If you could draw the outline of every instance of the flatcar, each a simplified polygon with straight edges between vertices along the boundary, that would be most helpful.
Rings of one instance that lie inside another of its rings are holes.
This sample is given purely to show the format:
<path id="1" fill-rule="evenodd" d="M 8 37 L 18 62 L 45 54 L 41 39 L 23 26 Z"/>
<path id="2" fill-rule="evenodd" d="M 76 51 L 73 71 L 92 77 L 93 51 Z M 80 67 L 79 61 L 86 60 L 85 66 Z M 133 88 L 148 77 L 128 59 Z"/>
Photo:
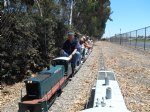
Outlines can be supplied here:
<path id="1" fill-rule="evenodd" d="M 60 95 L 61 91 L 65 86 L 67 83 L 70 77 L 71 77 L 78 71 L 82 64 L 87 58 L 89 54 L 90 53 L 86 54 L 82 60 L 83 61 L 78 63 L 80 63 L 76 68 L 72 68 L 72 66 L 71 62 L 68 57 L 60 57 L 53 59 L 52 63 L 52 66 L 47 68 L 40 72 L 39 72 L 37 76 L 29 78 L 30 79 L 25 80 L 26 94 L 23 98 L 21 94 L 21 100 L 19 103 L 19 108 L 18 112 L 48 112 L 49 107 L 51 106 L 54 101 L 56 97 L 56 96 Z"/>
<path id="2" fill-rule="evenodd" d="M 96 83 L 94 87 L 92 88 L 91 92 L 91 96 L 88 101 L 85 107 L 85 109 L 81 112 L 130 112 L 127 108 L 126 106 L 122 95 L 117 81 L 115 75 L 112 71 L 99 71 L 97 77 Z"/>

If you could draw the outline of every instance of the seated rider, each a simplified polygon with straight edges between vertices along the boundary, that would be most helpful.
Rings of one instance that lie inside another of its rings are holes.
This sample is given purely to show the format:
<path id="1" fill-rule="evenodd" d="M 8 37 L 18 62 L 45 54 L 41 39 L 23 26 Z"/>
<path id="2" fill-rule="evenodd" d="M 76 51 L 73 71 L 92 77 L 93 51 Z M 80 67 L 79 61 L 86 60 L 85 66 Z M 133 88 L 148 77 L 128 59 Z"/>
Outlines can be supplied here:
<path id="1" fill-rule="evenodd" d="M 81 48 L 81 58 L 84 59 L 85 57 L 85 47 L 84 42 L 84 38 L 80 38 L 80 43 L 79 41 Z"/>
<path id="2" fill-rule="evenodd" d="M 82 37 L 83 41 L 83 44 L 85 48 L 84 47 L 85 51 L 85 54 L 88 54 L 89 51 L 92 47 L 87 41 L 85 36 Z"/>
<path id="3" fill-rule="evenodd" d="M 89 46 L 89 50 L 91 50 L 93 48 L 93 44 L 88 35 L 86 38 L 86 41 Z"/>
<path id="4" fill-rule="evenodd" d="M 92 47 L 92 46 L 89 40 L 89 39 L 88 35 L 87 37 L 84 37 L 85 44 L 84 42 L 84 44 L 86 48 L 91 49 Z"/>
<path id="5" fill-rule="evenodd" d="M 78 53 L 79 51 L 81 55 L 81 48 L 80 39 L 80 35 L 77 33 L 75 33 L 74 38 L 74 43 L 76 46 Z"/>
<path id="6" fill-rule="evenodd" d="M 68 38 L 67 39 L 64 43 L 60 54 L 62 56 L 69 57 L 74 68 L 76 68 L 74 67 L 78 64 L 76 63 L 81 60 L 81 56 L 79 52 L 77 50 L 77 46 L 78 48 L 77 43 L 76 41 L 75 43 L 74 33 L 70 32 L 68 34 Z"/>

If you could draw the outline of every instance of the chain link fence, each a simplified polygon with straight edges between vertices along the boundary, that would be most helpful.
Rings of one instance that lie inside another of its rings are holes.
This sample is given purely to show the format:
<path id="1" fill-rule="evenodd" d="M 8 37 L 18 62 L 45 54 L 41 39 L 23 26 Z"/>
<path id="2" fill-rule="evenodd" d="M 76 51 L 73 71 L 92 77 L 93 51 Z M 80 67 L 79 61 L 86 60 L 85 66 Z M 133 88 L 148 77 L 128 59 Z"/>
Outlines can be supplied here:
<path id="1" fill-rule="evenodd" d="M 143 48 L 144 50 L 149 49 L 150 49 L 150 26 L 143 28 L 128 32 L 121 34 L 117 34 L 109 39 L 110 42 L 122 45 L 128 45 L 132 46 L 136 48 Z"/>

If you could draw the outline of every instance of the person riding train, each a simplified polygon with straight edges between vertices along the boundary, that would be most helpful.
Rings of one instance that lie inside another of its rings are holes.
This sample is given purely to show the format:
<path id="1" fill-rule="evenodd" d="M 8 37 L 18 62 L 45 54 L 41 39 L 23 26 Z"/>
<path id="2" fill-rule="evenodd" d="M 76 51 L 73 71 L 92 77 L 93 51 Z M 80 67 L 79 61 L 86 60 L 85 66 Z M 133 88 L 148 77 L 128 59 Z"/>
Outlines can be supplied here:
<path id="1" fill-rule="evenodd" d="M 69 57 L 71 61 L 73 68 L 75 68 L 77 64 L 78 61 L 80 64 L 81 59 L 81 55 L 79 51 L 78 52 L 79 47 L 78 40 L 76 40 L 76 39 L 73 32 L 69 32 L 68 34 L 68 38 L 67 39 L 64 43 L 61 50 L 60 55 L 60 56 Z"/>
<path id="2" fill-rule="evenodd" d="M 80 43 L 82 51 L 82 55 L 84 56 L 84 54 L 88 54 L 92 48 L 92 43 L 89 43 L 88 37 L 87 39 L 84 35 L 80 40 Z"/>

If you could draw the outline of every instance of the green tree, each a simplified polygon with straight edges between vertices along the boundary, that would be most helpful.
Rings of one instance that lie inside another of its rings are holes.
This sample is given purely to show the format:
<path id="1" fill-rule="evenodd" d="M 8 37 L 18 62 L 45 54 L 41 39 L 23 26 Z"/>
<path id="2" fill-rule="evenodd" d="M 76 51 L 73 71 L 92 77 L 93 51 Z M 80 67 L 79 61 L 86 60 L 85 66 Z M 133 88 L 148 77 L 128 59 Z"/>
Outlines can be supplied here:
<path id="1" fill-rule="evenodd" d="M 73 18 L 73 25 L 76 29 L 80 29 L 80 32 L 84 34 L 87 34 L 93 36 L 102 38 L 100 37 L 103 35 L 105 28 L 107 20 L 110 19 L 111 12 L 110 5 L 110 1 L 108 0 L 103 1 L 105 0 L 76 0 L 75 3 L 73 14 L 74 15 Z"/>
<path id="2" fill-rule="evenodd" d="M 0 37 L 0 75 L 4 77 L 5 76 L 9 76 L 10 78 L 17 75 L 17 79 L 26 74 L 28 70 L 32 70 L 34 72 L 38 72 L 43 68 L 49 65 L 51 59 L 59 53 L 59 49 L 62 45 L 65 35 L 68 30 L 76 30 L 84 34 L 101 38 L 104 32 L 107 20 L 110 19 L 111 10 L 110 7 L 110 0 L 73 0 L 73 16 L 72 29 L 69 29 L 70 10 L 71 0 L 37 0 L 22 0 L 11 0 L 11 6 L 15 7 L 14 10 L 8 11 L 6 7 L 4 10 L 3 1 L 0 2 L 0 8 L 2 11 L 2 15 L 0 29 L 1 36 Z M 26 6 L 27 10 L 23 11 L 21 10 L 22 6 Z"/>

